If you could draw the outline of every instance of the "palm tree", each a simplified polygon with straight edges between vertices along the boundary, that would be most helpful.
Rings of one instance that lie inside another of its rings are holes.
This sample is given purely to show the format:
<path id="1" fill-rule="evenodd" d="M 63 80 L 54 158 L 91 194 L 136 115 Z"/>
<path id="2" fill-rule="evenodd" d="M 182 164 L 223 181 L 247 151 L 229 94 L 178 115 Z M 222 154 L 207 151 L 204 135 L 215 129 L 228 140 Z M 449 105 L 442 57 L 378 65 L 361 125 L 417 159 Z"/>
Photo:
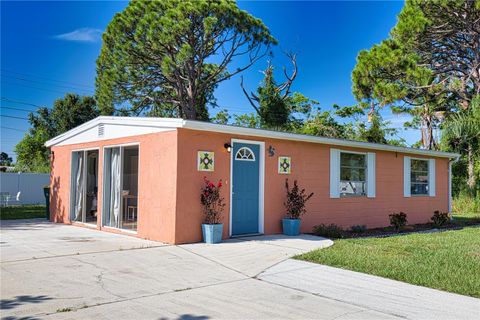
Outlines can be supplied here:
<path id="1" fill-rule="evenodd" d="M 471 103 L 471 107 L 465 110 L 461 110 L 447 119 L 442 126 L 443 139 L 457 151 L 467 156 L 467 161 L 468 175 L 467 184 L 470 190 L 474 190 L 476 183 L 475 170 L 475 159 L 479 157 L 480 137 L 480 96 L 476 96 Z"/>

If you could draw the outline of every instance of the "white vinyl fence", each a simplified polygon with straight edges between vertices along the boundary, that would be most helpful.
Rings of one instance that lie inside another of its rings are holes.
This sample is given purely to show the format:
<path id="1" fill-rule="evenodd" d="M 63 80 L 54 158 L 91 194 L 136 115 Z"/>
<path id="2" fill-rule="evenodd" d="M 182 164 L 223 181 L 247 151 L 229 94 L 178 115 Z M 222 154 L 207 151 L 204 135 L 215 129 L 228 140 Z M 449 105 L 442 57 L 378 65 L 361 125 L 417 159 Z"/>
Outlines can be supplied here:
<path id="1" fill-rule="evenodd" d="M 9 198 L 7 205 L 30 204 L 45 204 L 45 199 L 43 191 L 43 187 L 49 184 L 50 174 L 34 173 L 8 173 L 0 172 L 0 190 L 2 201 L 2 205 L 5 205 L 5 198 Z M 20 194 L 17 202 L 17 196 L 20 191 Z"/>

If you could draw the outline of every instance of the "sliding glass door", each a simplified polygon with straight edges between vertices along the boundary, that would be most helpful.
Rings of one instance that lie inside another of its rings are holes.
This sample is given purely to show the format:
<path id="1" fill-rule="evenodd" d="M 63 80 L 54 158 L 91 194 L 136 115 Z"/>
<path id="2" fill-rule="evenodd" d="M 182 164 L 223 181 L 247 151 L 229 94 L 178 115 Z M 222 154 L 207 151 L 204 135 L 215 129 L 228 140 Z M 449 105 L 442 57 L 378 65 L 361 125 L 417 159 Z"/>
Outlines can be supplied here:
<path id="1" fill-rule="evenodd" d="M 138 160 L 139 154 L 138 146 L 124 146 L 118 147 L 105 148 L 104 160 L 105 168 L 103 212 L 103 225 L 111 227 L 125 229 L 134 231 L 137 230 L 138 204 Z"/>
<path id="2" fill-rule="evenodd" d="M 73 152 L 72 157 L 72 177 L 71 208 L 70 213 L 72 221 L 82 221 L 84 208 L 84 203 L 85 185 L 84 180 L 85 176 L 84 171 L 85 163 L 84 151 L 77 152 Z"/>
<path id="3" fill-rule="evenodd" d="M 88 150 L 86 151 L 76 151 L 72 153 L 71 190 L 71 198 L 70 211 L 71 221 L 96 224 L 97 220 L 98 173 L 98 150 Z"/>

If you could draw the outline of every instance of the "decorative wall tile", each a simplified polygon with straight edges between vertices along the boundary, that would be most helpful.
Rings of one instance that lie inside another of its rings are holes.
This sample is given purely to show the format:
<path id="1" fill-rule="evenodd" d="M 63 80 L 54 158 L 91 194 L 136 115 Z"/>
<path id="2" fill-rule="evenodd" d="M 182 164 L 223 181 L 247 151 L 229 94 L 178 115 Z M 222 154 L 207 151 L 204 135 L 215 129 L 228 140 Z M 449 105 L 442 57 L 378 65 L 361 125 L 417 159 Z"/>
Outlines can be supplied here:
<path id="1" fill-rule="evenodd" d="M 198 151 L 197 159 L 197 167 L 198 171 L 214 171 L 214 152 L 208 151 Z"/>
<path id="2" fill-rule="evenodd" d="M 291 172 L 291 157 L 288 157 L 282 156 L 278 158 L 278 173 L 281 174 L 290 174 Z"/>

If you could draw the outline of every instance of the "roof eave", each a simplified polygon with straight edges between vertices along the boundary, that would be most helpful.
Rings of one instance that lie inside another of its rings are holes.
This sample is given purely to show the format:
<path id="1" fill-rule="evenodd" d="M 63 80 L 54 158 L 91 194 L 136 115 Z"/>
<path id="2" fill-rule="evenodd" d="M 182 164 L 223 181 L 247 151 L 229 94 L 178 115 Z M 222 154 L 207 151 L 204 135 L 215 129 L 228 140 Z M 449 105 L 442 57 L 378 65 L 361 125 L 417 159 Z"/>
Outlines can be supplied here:
<path id="1" fill-rule="evenodd" d="M 456 153 L 443 152 L 439 151 L 426 150 L 373 143 L 323 137 L 299 134 L 259 129 L 240 127 L 228 125 L 222 125 L 190 120 L 185 120 L 183 128 L 195 130 L 200 130 L 234 134 L 264 137 L 277 139 L 308 142 L 333 145 L 338 146 L 359 148 L 403 153 L 430 156 L 449 158 L 457 158 L 461 156 Z"/>
<path id="2" fill-rule="evenodd" d="M 166 118 L 150 117 L 146 118 L 142 117 L 128 117 L 106 116 L 100 116 L 95 118 L 49 140 L 45 144 L 46 147 L 52 147 L 73 136 L 98 125 L 99 124 L 111 124 L 116 125 L 120 124 L 125 125 L 140 125 L 152 127 L 158 127 L 175 128 L 182 127 L 184 120 L 177 118 Z"/>
<path id="3" fill-rule="evenodd" d="M 453 159 L 457 159 L 461 156 L 456 153 L 452 153 L 411 148 L 380 144 L 315 136 L 283 132 L 252 128 L 248 128 L 230 125 L 224 125 L 192 120 L 185 120 L 178 118 L 163 118 L 100 116 L 49 140 L 45 144 L 46 147 L 51 147 L 60 143 L 73 136 L 100 124 L 125 125 L 139 125 L 151 127 L 173 128 L 184 128 L 189 129 L 250 136 L 296 141 L 325 144 L 329 145 L 395 152 L 419 155 L 440 157 Z"/>

